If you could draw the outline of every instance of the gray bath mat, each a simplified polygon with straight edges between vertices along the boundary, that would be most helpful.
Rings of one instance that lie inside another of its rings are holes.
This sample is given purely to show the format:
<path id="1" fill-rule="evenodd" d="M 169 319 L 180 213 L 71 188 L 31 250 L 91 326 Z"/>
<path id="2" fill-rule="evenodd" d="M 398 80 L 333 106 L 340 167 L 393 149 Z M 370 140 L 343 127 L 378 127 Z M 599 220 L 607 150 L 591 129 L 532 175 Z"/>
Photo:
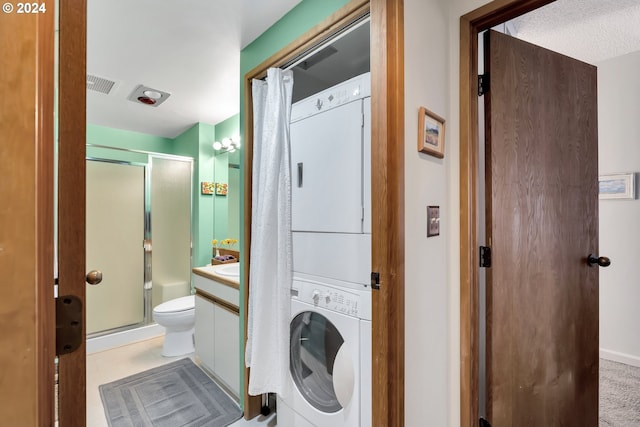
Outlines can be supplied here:
<path id="1" fill-rule="evenodd" d="M 238 420 L 242 414 L 236 403 L 223 391 L 199 368 L 190 359 L 186 358 L 100 386 L 99 389 L 109 426 L 114 427 L 224 427 Z"/>

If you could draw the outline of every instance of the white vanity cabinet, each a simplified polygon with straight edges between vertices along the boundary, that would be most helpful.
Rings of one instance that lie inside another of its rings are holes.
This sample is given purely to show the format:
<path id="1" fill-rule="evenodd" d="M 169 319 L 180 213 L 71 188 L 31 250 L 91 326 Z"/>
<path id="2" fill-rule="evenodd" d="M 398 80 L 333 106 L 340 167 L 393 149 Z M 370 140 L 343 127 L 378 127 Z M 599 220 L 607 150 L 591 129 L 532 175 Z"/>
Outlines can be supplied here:
<path id="1" fill-rule="evenodd" d="M 216 378 L 220 382 L 238 397 L 240 393 L 240 366 L 239 309 L 238 305 L 239 297 L 238 285 L 235 280 L 215 275 L 215 267 L 194 268 L 194 283 L 196 288 L 195 309 L 195 352 L 200 361 Z"/>

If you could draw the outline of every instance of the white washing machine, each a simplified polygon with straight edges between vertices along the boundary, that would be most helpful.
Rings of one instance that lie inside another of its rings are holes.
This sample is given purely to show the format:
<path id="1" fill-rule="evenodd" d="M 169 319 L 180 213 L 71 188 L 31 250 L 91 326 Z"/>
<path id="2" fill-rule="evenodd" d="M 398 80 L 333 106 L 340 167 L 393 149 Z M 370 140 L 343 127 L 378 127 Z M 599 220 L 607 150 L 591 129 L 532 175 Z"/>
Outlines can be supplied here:
<path id="1" fill-rule="evenodd" d="M 371 292 L 367 289 L 350 289 L 338 280 L 298 274 L 294 277 L 292 289 L 290 333 L 291 333 L 289 382 L 288 392 L 277 400 L 277 423 L 279 427 L 371 427 Z"/>

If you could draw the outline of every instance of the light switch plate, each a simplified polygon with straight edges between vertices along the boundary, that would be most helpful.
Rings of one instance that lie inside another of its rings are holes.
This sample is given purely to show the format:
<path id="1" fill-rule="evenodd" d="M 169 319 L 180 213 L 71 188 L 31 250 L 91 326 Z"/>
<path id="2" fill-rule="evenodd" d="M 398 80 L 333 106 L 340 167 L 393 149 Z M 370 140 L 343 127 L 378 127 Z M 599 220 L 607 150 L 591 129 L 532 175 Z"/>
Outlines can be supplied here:
<path id="1" fill-rule="evenodd" d="M 440 206 L 427 206 L 427 237 L 439 236 L 440 232 Z"/>

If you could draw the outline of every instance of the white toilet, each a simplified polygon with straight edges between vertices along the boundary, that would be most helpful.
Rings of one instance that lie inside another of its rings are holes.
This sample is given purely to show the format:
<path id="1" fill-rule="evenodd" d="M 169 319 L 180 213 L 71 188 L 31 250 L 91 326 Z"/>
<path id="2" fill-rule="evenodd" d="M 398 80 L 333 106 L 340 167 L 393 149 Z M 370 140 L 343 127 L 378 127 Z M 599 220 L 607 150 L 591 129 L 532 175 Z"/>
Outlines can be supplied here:
<path id="1" fill-rule="evenodd" d="M 160 304 L 153 309 L 153 319 L 160 325 L 166 328 L 166 332 L 161 356 L 170 357 L 185 355 L 194 352 L 195 307 L 195 294 L 183 297 L 173 299 Z"/>

